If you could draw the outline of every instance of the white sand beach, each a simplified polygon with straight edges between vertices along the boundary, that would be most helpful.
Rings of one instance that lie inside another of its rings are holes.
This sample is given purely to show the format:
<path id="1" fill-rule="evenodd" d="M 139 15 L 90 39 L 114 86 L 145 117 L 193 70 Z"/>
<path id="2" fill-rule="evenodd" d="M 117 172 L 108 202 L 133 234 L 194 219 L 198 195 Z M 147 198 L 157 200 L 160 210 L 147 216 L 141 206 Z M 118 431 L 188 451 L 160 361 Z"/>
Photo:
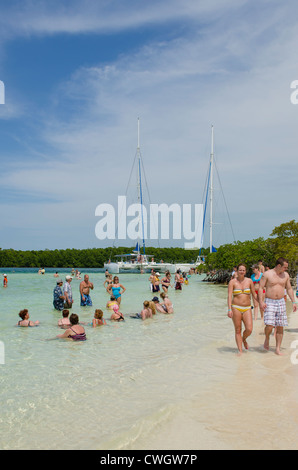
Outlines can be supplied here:
<path id="1" fill-rule="evenodd" d="M 277 356 L 274 352 L 275 341 L 272 335 L 270 342 L 270 351 L 265 351 L 262 346 L 264 339 L 262 320 L 255 321 L 253 333 L 249 339 L 250 349 L 240 357 L 236 357 L 236 349 L 233 360 L 237 363 L 237 369 L 234 375 L 223 381 L 218 383 L 216 387 L 212 386 L 198 392 L 197 396 L 192 403 L 192 407 L 182 405 L 172 412 L 168 420 L 155 430 L 154 434 L 146 439 L 147 449 L 182 449 L 213 450 L 225 449 L 238 450 L 248 449 L 255 450 L 297 450 L 298 412 L 298 364 L 292 363 L 296 356 L 292 343 L 298 339 L 298 313 L 290 314 L 289 326 L 285 328 L 285 332 L 282 345 L 283 356 Z M 230 357 L 228 350 L 234 348 L 232 343 L 222 347 Z M 138 448 L 143 448 L 145 442 L 137 442 Z M 288 303 L 288 312 L 292 304 Z M 225 353 L 222 360 L 225 361 Z"/>

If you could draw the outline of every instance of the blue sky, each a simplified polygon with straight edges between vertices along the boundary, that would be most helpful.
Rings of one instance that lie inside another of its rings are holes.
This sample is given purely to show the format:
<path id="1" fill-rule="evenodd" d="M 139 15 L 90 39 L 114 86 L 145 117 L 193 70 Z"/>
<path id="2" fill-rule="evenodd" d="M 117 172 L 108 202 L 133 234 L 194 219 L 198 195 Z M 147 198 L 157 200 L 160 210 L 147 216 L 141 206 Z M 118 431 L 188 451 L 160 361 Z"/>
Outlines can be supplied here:
<path id="1" fill-rule="evenodd" d="M 0 78 L 5 84 L 5 104 L 0 104 L 0 218 L 0 244 L 1 248 L 30 249 L 80 248 L 110 246 L 111 240 L 99 241 L 95 235 L 95 208 L 102 203 L 117 204 L 118 195 L 125 195 L 137 144 L 137 120 L 139 116 L 141 151 L 152 203 L 198 204 L 202 202 L 210 151 L 211 124 L 214 128 L 216 162 L 234 234 L 224 216 L 218 215 L 219 225 L 214 225 L 214 245 L 233 242 L 233 236 L 240 241 L 269 236 L 274 227 L 297 217 L 297 190 L 298 106 L 291 103 L 291 82 L 297 80 L 298 6 L 294 1 L 216 0 L 128 0 L 18 1 L 0 2 Z M 215 208 L 222 204 L 219 186 L 215 191 Z M 160 246 L 178 246 L 180 242 L 169 240 Z"/>

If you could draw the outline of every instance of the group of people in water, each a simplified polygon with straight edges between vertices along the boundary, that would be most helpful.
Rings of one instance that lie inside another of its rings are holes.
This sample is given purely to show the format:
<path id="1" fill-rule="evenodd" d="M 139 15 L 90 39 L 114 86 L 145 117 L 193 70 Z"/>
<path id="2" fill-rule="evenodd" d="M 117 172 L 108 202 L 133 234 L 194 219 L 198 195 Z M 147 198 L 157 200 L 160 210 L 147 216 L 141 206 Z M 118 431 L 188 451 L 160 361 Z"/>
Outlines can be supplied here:
<path id="1" fill-rule="evenodd" d="M 73 294 L 71 284 L 73 277 L 67 274 L 64 283 L 56 271 L 54 275 L 56 279 L 56 285 L 53 291 L 53 305 L 56 310 L 61 311 L 62 316 L 58 321 L 58 327 L 66 330 L 61 334 L 57 335 L 57 338 L 69 338 L 75 341 L 83 341 L 87 339 L 84 326 L 86 323 L 80 322 L 78 314 L 69 312 L 73 305 Z M 172 286 L 171 281 L 171 274 L 167 272 L 162 280 L 161 278 L 163 292 L 160 292 L 160 298 L 157 296 L 159 291 L 159 282 L 160 274 L 152 271 L 149 279 L 151 288 L 151 292 L 155 294 L 151 300 L 144 300 L 142 311 L 129 315 L 130 318 L 138 318 L 144 320 L 151 318 L 157 313 L 170 314 L 174 313 L 173 305 L 168 296 L 168 288 Z M 103 285 L 110 297 L 106 305 L 106 309 L 110 314 L 110 321 L 120 322 L 125 320 L 123 313 L 120 311 L 120 307 L 122 296 L 126 289 L 120 282 L 118 276 L 113 276 L 107 271 L 105 274 L 105 280 Z M 80 306 L 92 306 L 92 300 L 90 294 L 94 288 L 94 284 L 89 279 L 89 275 L 86 274 L 79 285 L 80 301 Z M 25 309 L 19 312 L 20 319 L 17 325 L 23 327 L 32 327 L 40 325 L 38 320 L 34 322 L 30 320 L 29 311 Z M 93 328 L 107 324 L 102 309 L 95 309 L 93 318 L 91 324 Z M 179 283 L 183 282 L 188 283 L 188 279 L 183 280 L 179 277 Z M 176 273 L 177 283 L 180 273 Z"/>
<path id="2" fill-rule="evenodd" d="M 256 312 L 254 318 L 257 319 L 258 307 L 265 326 L 265 339 L 264 346 L 265 350 L 269 350 L 269 346 L 270 336 L 274 329 L 276 344 L 275 353 L 282 356 L 281 347 L 283 337 L 284 327 L 288 325 L 287 319 L 286 304 L 287 295 L 293 304 L 293 312 L 297 311 L 297 304 L 287 271 L 288 267 L 288 260 L 281 257 L 276 260 L 274 269 L 265 269 L 261 262 L 252 266 L 253 273 L 251 277 L 246 277 L 247 267 L 243 264 L 239 264 L 234 271 L 228 286 L 228 317 L 232 319 L 235 330 L 235 339 L 240 356 L 243 351 L 243 345 L 246 351 L 249 347 L 246 339 L 251 335 L 253 328 L 251 297 L 253 298 L 254 307 Z M 244 331 L 242 335 L 242 324 L 244 324 Z"/>
<path id="3" fill-rule="evenodd" d="M 160 300 L 156 295 L 150 300 L 145 300 L 143 303 L 143 307 L 140 312 L 130 315 L 131 318 L 138 318 L 145 320 L 154 316 L 158 312 L 166 314 L 170 314 L 174 312 L 173 305 L 169 298 L 167 293 L 171 283 L 171 275 L 167 272 L 165 275 L 163 287 L 164 292 L 160 293 Z M 123 321 L 124 317 L 120 310 L 121 298 L 126 289 L 119 281 L 119 276 L 113 276 L 108 272 L 106 272 L 106 279 L 104 283 L 104 286 L 108 294 L 110 294 L 110 300 L 106 303 L 106 308 L 113 311 L 110 319 L 116 321 Z M 156 273 L 152 270 L 149 278 L 151 291 L 153 293 L 158 293 L 160 289 L 157 287 L 159 284 L 159 273 Z"/>
<path id="4" fill-rule="evenodd" d="M 289 261 L 281 257 L 276 260 L 274 268 L 270 269 L 265 269 L 261 262 L 252 266 L 252 276 L 247 278 L 247 268 L 245 264 L 240 264 L 234 268 L 231 279 L 228 285 L 228 317 L 232 319 L 235 331 L 235 339 L 239 354 L 243 353 L 243 345 L 246 350 L 250 349 L 247 340 L 253 330 L 253 319 L 252 310 L 254 307 L 254 320 L 258 320 L 258 310 L 265 326 L 265 337 L 264 346 L 265 350 L 269 350 L 270 335 L 274 332 L 276 343 L 275 353 L 280 356 L 284 329 L 288 325 L 286 307 L 287 295 L 293 304 L 293 312 L 297 312 L 297 304 L 287 271 Z M 178 285 L 178 289 L 182 289 L 182 284 L 188 284 L 188 275 L 182 276 L 181 272 L 177 271 L 172 285 L 171 273 L 167 272 L 161 279 L 159 273 L 152 271 L 149 278 L 151 292 L 154 297 L 150 300 L 145 300 L 141 311 L 128 316 L 132 318 L 138 318 L 144 320 L 151 318 L 157 313 L 170 314 L 174 312 L 173 305 L 168 296 L 168 288 Z M 86 339 L 85 329 L 77 314 L 68 312 L 72 308 L 73 298 L 71 285 L 72 277 L 66 275 L 64 287 L 61 278 L 57 279 L 53 294 L 53 307 L 63 313 L 58 322 L 58 326 L 66 330 L 56 337 L 62 338 L 70 338 L 77 341 L 82 341 Z M 121 322 L 125 320 L 124 315 L 120 310 L 121 300 L 126 288 L 121 284 L 118 275 L 113 276 L 106 271 L 103 285 L 110 297 L 106 305 L 111 321 Z M 92 300 L 90 294 L 94 287 L 93 283 L 89 281 L 89 276 L 85 275 L 79 286 L 80 306 L 92 306 Z M 39 322 L 31 322 L 28 310 L 24 309 L 19 312 L 20 319 L 17 326 L 29 327 L 38 326 Z M 102 309 L 95 309 L 92 327 L 106 325 Z M 242 324 L 245 328 L 242 334 Z"/>

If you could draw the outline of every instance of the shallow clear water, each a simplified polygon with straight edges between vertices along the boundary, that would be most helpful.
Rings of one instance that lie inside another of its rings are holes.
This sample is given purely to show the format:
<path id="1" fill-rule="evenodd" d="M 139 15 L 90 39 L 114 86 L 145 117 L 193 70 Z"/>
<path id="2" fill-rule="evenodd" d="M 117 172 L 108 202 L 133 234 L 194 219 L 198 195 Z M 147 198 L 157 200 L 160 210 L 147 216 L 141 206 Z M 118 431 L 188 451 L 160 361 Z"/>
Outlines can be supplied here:
<path id="1" fill-rule="evenodd" d="M 79 307 L 79 281 L 74 279 L 72 285 L 75 302 L 72 311 L 78 313 L 82 322 L 91 322 L 95 308 L 103 308 L 108 325 L 94 329 L 86 325 L 87 341 L 82 344 L 54 338 L 62 331 L 56 326 L 61 314 L 52 308 L 52 296 L 55 280 L 52 273 L 47 273 L 43 276 L 34 273 L 8 273 L 8 287 L 1 292 L 1 306 L 0 339 L 5 345 L 5 364 L 1 366 L 1 397 L 2 407 L 0 424 L 1 434 L 1 448 L 7 449 L 24 448 L 104 448 L 118 436 L 125 435 L 128 440 L 133 439 L 144 421 L 152 420 L 152 426 L 156 419 L 181 400 L 190 399 L 196 389 L 221 373 L 220 354 L 210 355 L 214 345 L 221 341 L 225 324 L 226 288 L 204 284 L 200 276 L 193 276 L 180 293 L 170 289 L 169 295 L 174 305 L 175 313 L 171 315 L 158 314 L 151 320 L 143 321 L 130 318 L 129 314 L 140 311 L 143 301 L 152 297 L 149 288 L 148 275 L 130 274 L 120 275 L 120 281 L 127 289 L 122 298 L 121 309 L 127 319 L 123 323 L 113 323 L 109 321 L 109 315 L 104 308 L 109 297 L 103 286 L 105 278 L 103 273 L 90 273 L 90 280 L 96 285 L 92 295 L 93 307 Z M 40 326 L 33 328 L 19 328 L 15 326 L 18 320 L 18 311 L 28 307 L 31 321 L 40 320 Z M 116 442 L 115 447 L 121 447 L 125 442 Z"/>
<path id="2" fill-rule="evenodd" d="M 104 306 L 109 298 L 103 286 L 105 278 L 104 273 L 90 273 L 90 279 L 96 287 L 92 293 L 93 307 L 79 307 L 79 281 L 74 279 L 72 285 L 75 303 L 72 311 L 78 313 L 81 321 L 91 323 L 95 307 L 104 309 L 107 325 L 94 329 L 86 325 L 87 342 L 80 343 L 54 338 L 62 331 L 56 326 L 61 314 L 52 308 L 52 295 L 56 280 L 51 272 L 41 276 L 36 273 L 16 273 L 9 273 L 7 288 L 0 291 L 0 338 L 5 348 L 5 363 L 0 365 L 1 383 L 0 449 L 133 449 L 136 442 L 146 442 L 146 438 L 178 410 L 185 409 L 191 413 L 194 401 L 206 391 L 216 389 L 216 385 L 225 383 L 235 375 L 239 366 L 234 354 L 235 350 L 233 327 L 226 315 L 226 287 L 204 283 L 201 276 L 192 276 L 188 285 L 183 287 L 182 292 L 169 289 L 169 296 L 174 305 L 174 315 L 157 314 L 154 318 L 145 321 L 129 318 L 130 314 L 141 310 L 143 301 L 153 298 L 149 287 L 148 275 L 130 274 L 120 275 L 120 281 L 127 289 L 122 297 L 121 310 L 126 318 L 126 322 L 112 323 Z M 40 326 L 33 328 L 20 328 L 15 326 L 18 320 L 18 311 L 28 307 L 31 320 L 40 320 Z M 203 405 L 207 411 L 209 405 L 207 397 L 207 404 Z"/>

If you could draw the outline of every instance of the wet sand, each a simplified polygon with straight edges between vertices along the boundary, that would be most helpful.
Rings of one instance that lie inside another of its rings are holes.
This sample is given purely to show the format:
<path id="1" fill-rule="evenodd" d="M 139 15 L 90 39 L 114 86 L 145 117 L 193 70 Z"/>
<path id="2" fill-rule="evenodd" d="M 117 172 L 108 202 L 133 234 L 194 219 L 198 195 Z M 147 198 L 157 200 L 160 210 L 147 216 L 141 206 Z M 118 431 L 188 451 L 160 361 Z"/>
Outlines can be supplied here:
<path id="1" fill-rule="evenodd" d="M 236 372 L 225 381 L 199 392 L 191 406 L 182 404 L 178 409 L 173 410 L 167 420 L 158 426 L 152 434 L 146 438 L 146 442 L 136 442 L 134 448 L 190 450 L 242 450 L 246 449 L 257 450 L 297 450 L 298 418 L 298 364 L 295 363 L 298 345 L 293 346 L 293 341 L 298 340 L 298 313 L 289 315 L 289 326 L 285 328 L 282 349 L 283 356 L 276 356 L 275 351 L 275 338 L 271 335 L 269 352 L 264 349 L 264 329 L 262 320 L 254 321 L 254 330 L 248 341 L 250 349 L 239 357 L 233 343 L 225 344 L 220 348 L 224 361 L 237 361 Z M 290 302 L 287 307 L 291 309 Z"/>

